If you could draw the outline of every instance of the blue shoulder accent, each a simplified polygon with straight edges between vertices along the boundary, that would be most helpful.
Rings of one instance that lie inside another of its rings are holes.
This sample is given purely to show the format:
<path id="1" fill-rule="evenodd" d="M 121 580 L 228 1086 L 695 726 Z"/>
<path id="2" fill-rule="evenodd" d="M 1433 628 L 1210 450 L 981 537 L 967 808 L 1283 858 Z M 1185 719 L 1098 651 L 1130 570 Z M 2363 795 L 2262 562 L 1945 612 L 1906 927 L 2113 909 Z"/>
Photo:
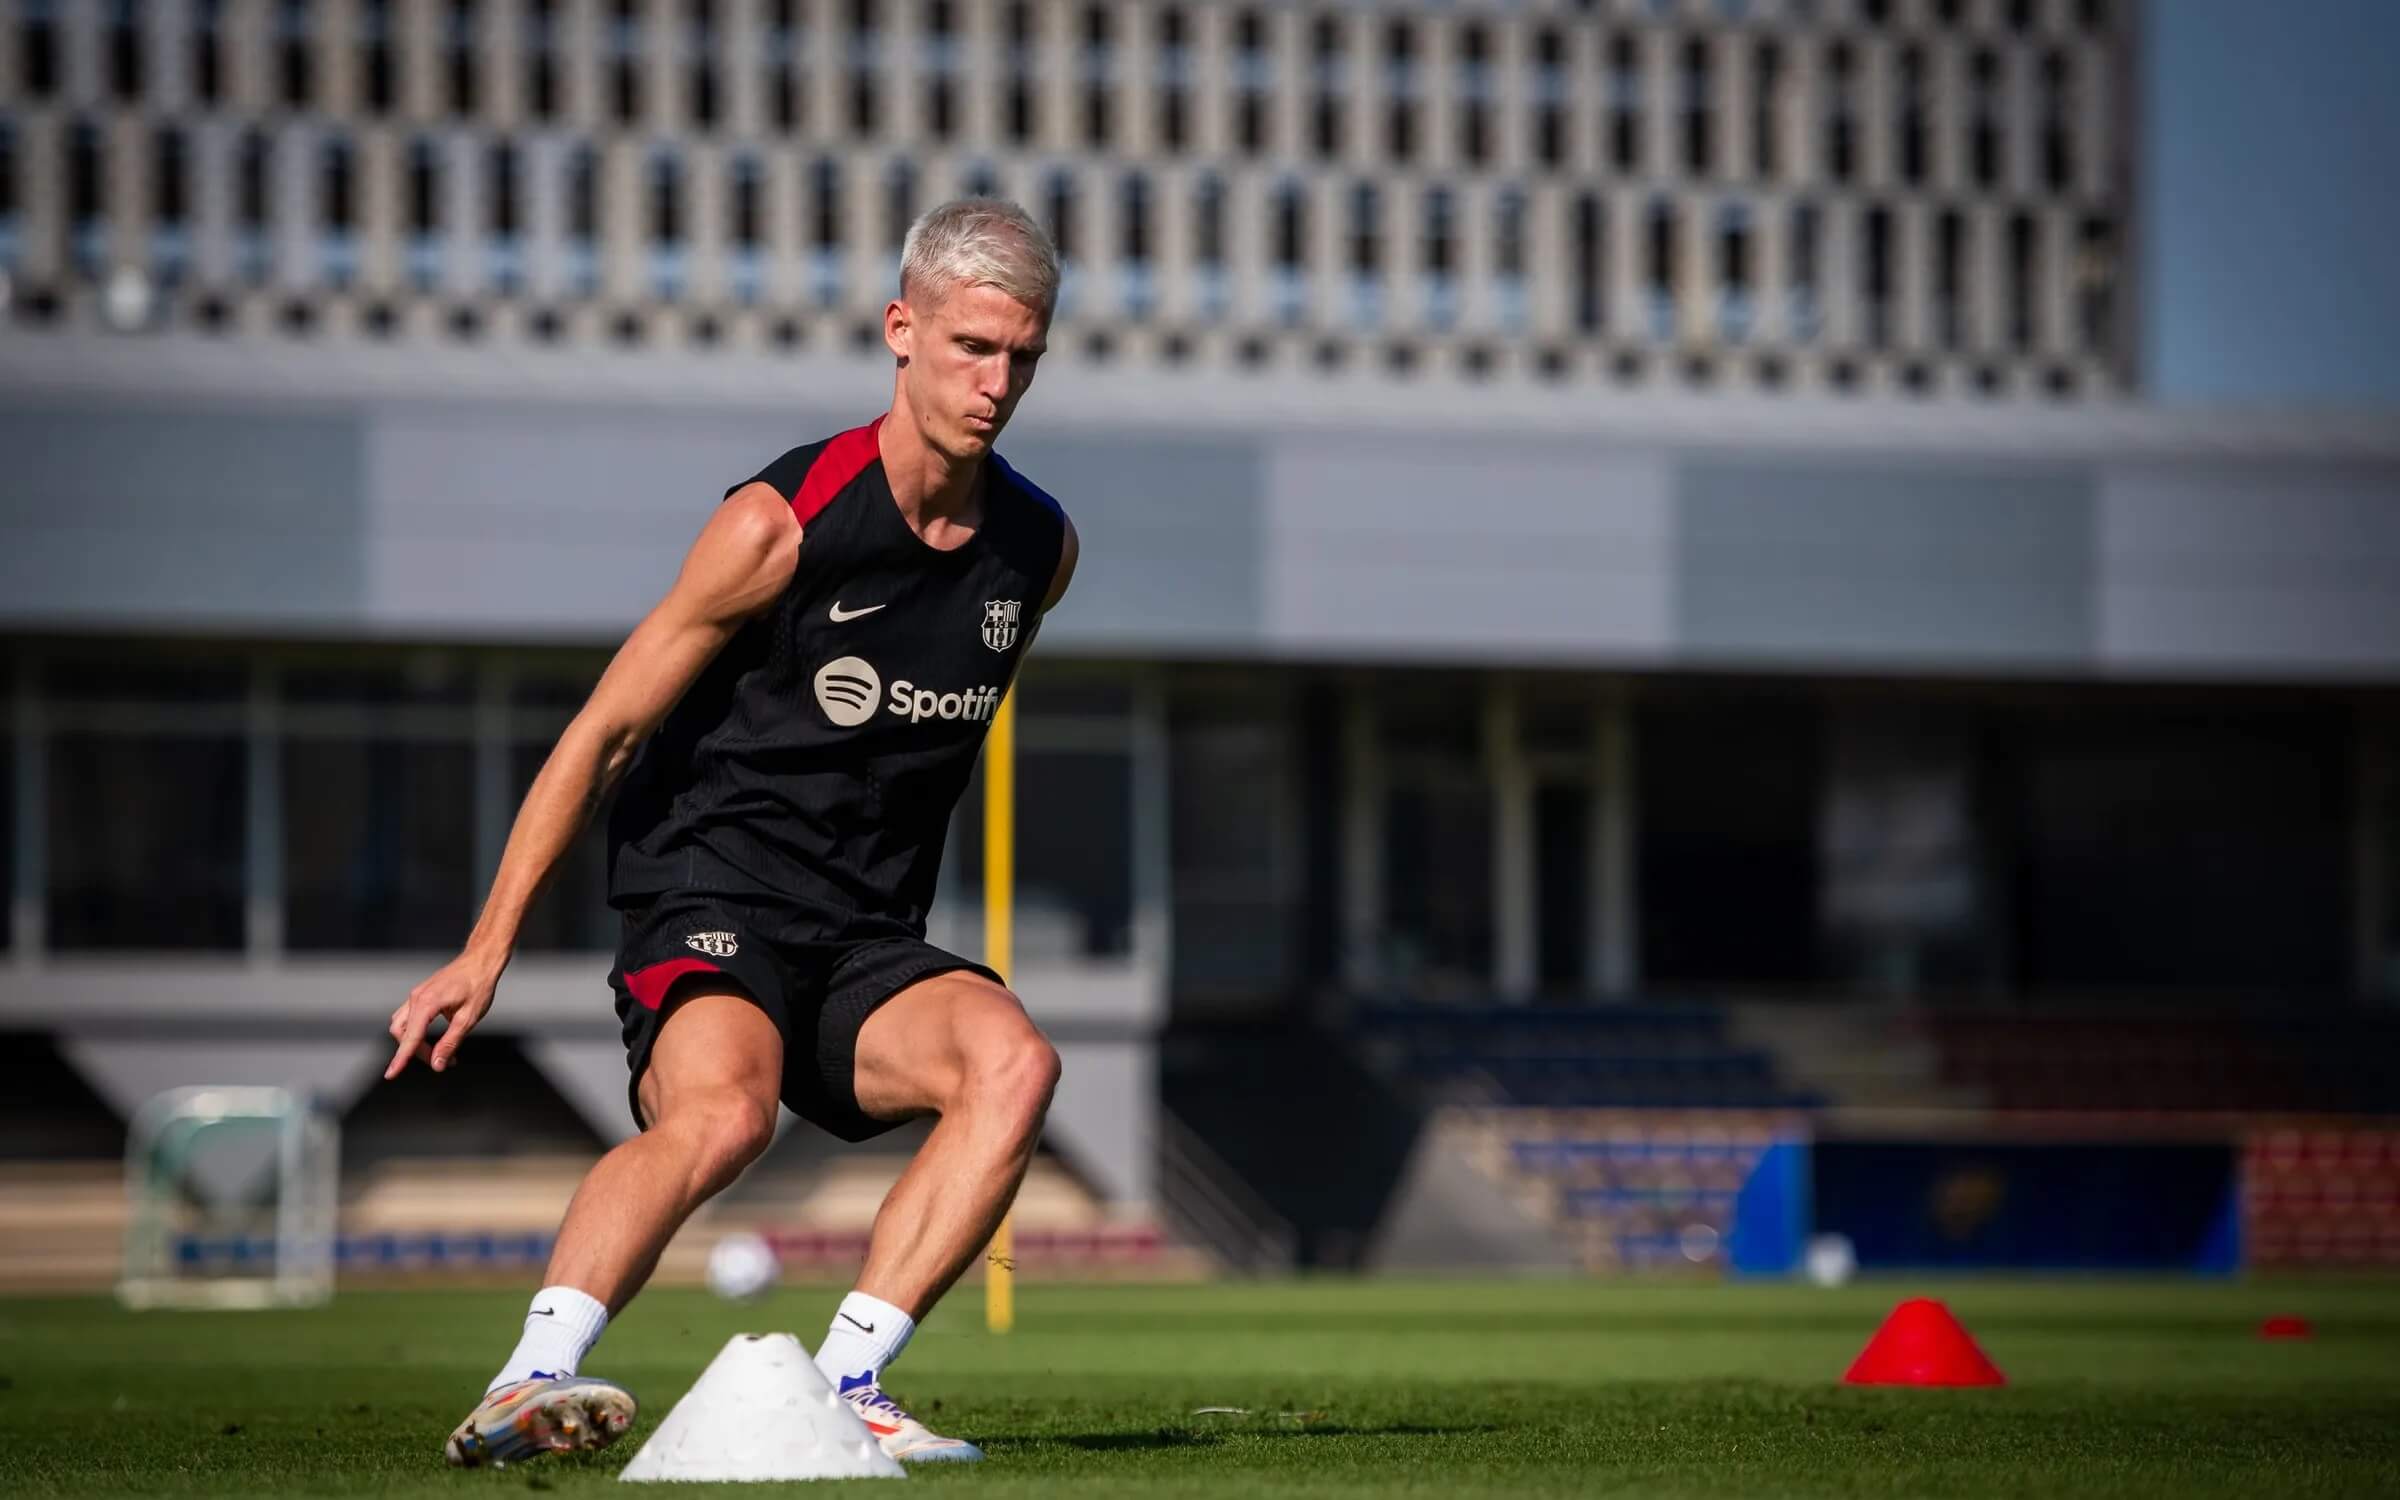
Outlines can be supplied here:
<path id="1" fill-rule="evenodd" d="M 1063 506 L 1050 494 L 1024 476 L 996 452 L 989 455 L 1005 477 L 1025 493 L 1039 502 L 1063 520 L 1064 516 Z"/>

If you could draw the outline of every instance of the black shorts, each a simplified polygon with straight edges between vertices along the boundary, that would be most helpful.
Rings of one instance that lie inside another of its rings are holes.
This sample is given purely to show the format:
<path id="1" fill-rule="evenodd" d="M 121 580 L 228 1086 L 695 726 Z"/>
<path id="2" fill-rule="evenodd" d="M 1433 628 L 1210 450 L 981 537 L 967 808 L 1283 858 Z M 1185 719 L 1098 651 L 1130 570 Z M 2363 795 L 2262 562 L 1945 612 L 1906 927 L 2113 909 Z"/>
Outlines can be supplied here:
<path id="1" fill-rule="evenodd" d="M 854 1084 L 858 1035 L 867 1017 L 904 988 L 931 975 L 964 970 L 1000 982 L 992 970 L 910 936 L 889 935 L 840 940 L 795 940 L 766 910 L 715 895 L 670 895 L 624 915 L 622 938 L 610 976 L 630 1071 L 628 1098 L 636 1125 L 646 1129 L 638 1095 L 666 1002 L 679 984 L 698 978 L 737 989 L 769 1016 L 783 1039 L 782 1102 L 796 1114 L 845 1141 L 864 1141 L 902 1124 L 870 1118 L 858 1106 Z"/>

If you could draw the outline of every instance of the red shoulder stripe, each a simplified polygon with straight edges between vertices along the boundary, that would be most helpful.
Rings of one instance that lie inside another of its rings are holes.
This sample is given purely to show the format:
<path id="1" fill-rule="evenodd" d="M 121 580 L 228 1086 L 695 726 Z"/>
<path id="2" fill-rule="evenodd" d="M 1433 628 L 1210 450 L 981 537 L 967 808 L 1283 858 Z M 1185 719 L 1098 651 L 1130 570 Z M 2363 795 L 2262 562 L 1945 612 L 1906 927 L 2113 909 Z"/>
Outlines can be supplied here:
<path id="1" fill-rule="evenodd" d="M 864 470 L 879 457 L 877 434 L 883 417 L 878 417 L 874 422 L 842 433 L 829 440 L 809 469 L 798 492 L 791 502 L 796 517 L 804 527 Z"/>

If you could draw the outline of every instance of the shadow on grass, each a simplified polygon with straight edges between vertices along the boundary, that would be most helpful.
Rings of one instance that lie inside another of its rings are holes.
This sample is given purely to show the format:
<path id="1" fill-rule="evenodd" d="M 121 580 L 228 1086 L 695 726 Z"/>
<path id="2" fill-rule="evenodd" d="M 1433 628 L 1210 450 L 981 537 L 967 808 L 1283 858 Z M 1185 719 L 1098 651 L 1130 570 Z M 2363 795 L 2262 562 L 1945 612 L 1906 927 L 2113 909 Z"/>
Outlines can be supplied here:
<path id="1" fill-rule="evenodd" d="M 1500 1431 L 1498 1425 L 1440 1425 L 1409 1423 L 1363 1425 L 1323 1422 L 1285 1426 L 1235 1426 L 1218 1432 L 1168 1427 L 1145 1433 L 1104 1433 L 1052 1436 L 1025 1440 L 1028 1444 L 1057 1443 L 1088 1451 L 1133 1451 L 1217 1446 L 1234 1437 L 1276 1439 L 1340 1437 L 1447 1437 Z"/>

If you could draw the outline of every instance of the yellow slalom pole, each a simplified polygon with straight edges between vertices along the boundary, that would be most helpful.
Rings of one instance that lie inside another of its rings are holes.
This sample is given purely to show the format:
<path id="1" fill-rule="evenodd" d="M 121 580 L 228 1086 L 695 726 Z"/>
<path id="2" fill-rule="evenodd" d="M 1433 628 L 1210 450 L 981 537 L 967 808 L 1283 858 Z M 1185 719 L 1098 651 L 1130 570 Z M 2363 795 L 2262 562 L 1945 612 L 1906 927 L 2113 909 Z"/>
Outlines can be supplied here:
<path id="1" fill-rule="evenodd" d="M 1015 806 L 1015 717 L 1013 689 L 1005 695 L 995 711 L 983 757 L 984 814 L 985 962 L 1006 981 L 1012 967 Z M 1014 1324 L 1014 1274 L 1012 1222 L 1005 1213 L 988 1249 L 985 1300 L 987 1328 L 994 1333 L 1008 1332 Z"/>

